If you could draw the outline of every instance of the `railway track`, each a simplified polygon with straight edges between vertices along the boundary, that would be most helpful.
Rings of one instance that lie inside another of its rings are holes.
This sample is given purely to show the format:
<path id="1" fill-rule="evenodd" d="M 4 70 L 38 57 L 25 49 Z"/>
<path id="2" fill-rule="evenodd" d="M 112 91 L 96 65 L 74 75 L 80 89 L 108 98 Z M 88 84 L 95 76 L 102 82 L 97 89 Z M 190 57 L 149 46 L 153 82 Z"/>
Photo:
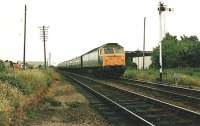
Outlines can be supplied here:
<path id="1" fill-rule="evenodd" d="M 109 104 L 113 106 L 117 110 L 124 113 L 129 119 L 133 119 L 133 126 L 134 124 L 138 126 L 142 125 L 157 126 L 199 126 L 200 120 L 200 114 L 193 111 L 164 102 L 156 99 L 152 98 L 133 92 L 127 90 L 119 87 L 112 86 L 107 83 L 100 82 L 97 80 L 81 75 L 80 75 L 69 73 L 66 74 L 77 83 L 78 83 L 83 86 L 88 90 L 92 92 L 97 96 L 104 100 Z"/>
<path id="2" fill-rule="evenodd" d="M 106 81 L 105 83 L 109 82 L 110 83 L 127 89 L 131 91 L 137 92 L 141 94 L 159 99 L 181 107 L 195 111 L 200 112 L 200 90 L 183 87 L 178 86 L 166 83 L 161 83 L 152 82 L 141 80 L 130 79 L 124 78 L 119 78 L 117 79 L 106 79 Z M 96 78 L 93 76 L 85 74 L 86 76 L 90 76 L 92 78 L 97 79 L 104 82 L 104 80 Z"/>
<path id="3" fill-rule="evenodd" d="M 189 108 L 196 111 L 200 111 L 199 106 L 200 108 L 200 90 L 192 89 L 166 84 L 150 82 L 146 81 L 137 80 L 122 78 L 121 79 L 115 80 L 110 80 L 110 82 L 118 83 L 120 85 L 124 86 L 128 86 L 129 88 L 133 88 L 141 92 L 147 91 L 149 93 L 154 95 L 155 97 L 156 95 L 159 97 L 164 97 L 164 99 L 167 99 L 173 102 L 181 105 L 189 109 Z"/>
<path id="4" fill-rule="evenodd" d="M 138 80 L 123 78 L 119 78 L 122 80 L 128 82 L 130 82 L 134 85 L 135 85 L 140 84 L 141 86 L 157 89 L 168 92 L 175 94 L 184 96 L 196 99 L 196 100 L 200 100 L 200 90 L 189 88 L 178 86 L 173 85 L 165 83 L 161 83 L 160 81 L 160 83 L 152 82 L 142 80 Z M 134 82 L 134 84 L 133 84 L 132 82 Z"/>
<path id="5" fill-rule="evenodd" d="M 124 113 L 123 108 L 116 106 L 113 102 L 113 101 L 108 98 L 105 98 L 105 96 L 101 94 L 97 93 L 92 89 L 88 87 L 78 80 L 67 74 L 62 72 L 67 78 L 79 84 L 76 87 L 79 91 L 83 93 L 84 95 L 88 100 L 92 108 L 93 108 L 102 115 L 103 115 L 103 117 L 111 123 L 111 126 L 133 126 L 133 124 L 137 122 L 139 126 L 146 126 L 141 121 L 134 117 L 130 118 L 127 118 L 127 113 Z M 82 89 L 85 88 L 85 90 Z"/>

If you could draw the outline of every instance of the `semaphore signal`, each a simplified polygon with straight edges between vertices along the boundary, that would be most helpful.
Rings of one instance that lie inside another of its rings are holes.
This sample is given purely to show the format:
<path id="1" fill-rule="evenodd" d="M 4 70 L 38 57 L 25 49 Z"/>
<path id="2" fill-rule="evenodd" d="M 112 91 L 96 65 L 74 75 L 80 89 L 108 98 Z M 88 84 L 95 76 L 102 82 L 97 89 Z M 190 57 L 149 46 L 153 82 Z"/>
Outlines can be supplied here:
<path id="1" fill-rule="evenodd" d="M 160 69 L 160 81 L 162 81 L 163 68 L 162 63 L 162 41 L 163 37 L 162 24 L 162 13 L 166 11 L 173 11 L 173 8 L 169 8 L 165 5 L 163 4 L 165 3 L 159 2 L 158 10 L 159 12 L 160 28 L 160 36 L 159 40 L 160 46 L 160 53 L 159 57 Z"/>

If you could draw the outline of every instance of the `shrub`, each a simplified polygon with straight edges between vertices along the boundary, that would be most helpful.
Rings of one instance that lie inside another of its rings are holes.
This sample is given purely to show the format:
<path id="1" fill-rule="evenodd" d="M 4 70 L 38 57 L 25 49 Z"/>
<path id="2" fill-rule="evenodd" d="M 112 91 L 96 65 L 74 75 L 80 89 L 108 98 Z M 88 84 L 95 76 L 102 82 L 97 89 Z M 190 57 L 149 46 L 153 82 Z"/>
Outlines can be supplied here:
<path id="1" fill-rule="evenodd" d="M 48 72 L 40 70 L 30 70 L 32 71 L 26 70 L 28 71 L 20 71 L 15 74 L 15 78 L 20 82 L 22 87 L 24 87 L 25 93 L 28 94 L 32 94 L 37 92 L 38 90 L 48 87 L 49 85 L 52 81 L 51 76 L 51 72 Z"/>
<path id="2" fill-rule="evenodd" d="M 0 82 L 0 92 L 1 90 L 0 95 L 0 123 L 1 121 L 3 126 L 3 124 L 5 125 L 10 124 L 12 120 L 11 120 L 15 114 L 15 110 L 22 104 L 23 98 L 22 93 L 15 87 L 7 83 Z"/>
<path id="3" fill-rule="evenodd" d="M 48 87 L 52 81 L 53 76 L 59 79 L 59 76 L 55 74 L 53 70 L 37 70 L 33 69 L 35 70 L 18 71 L 8 70 L 0 73 L 0 121 L 0 125 L 6 125 L 4 126 L 11 125 L 15 120 L 15 116 L 19 116 L 17 112 L 16 114 L 18 108 L 23 106 L 30 97 L 30 96 L 34 95 Z"/>

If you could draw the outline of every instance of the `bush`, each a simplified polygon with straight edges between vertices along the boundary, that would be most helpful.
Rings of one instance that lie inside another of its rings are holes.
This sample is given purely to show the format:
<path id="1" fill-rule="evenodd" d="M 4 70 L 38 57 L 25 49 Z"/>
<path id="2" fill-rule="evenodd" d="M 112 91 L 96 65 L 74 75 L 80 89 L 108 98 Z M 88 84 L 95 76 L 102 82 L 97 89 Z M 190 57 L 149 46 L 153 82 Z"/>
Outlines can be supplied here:
<path id="1" fill-rule="evenodd" d="M 15 119 L 15 116 L 19 116 L 16 112 L 18 108 L 23 106 L 30 97 L 30 96 L 34 95 L 48 87 L 52 82 L 52 78 L 57 78 L 59 79 L 58 75 L 54 74 L 54 70 L 34 70 L 28 71 L 30 70 L 22 71 L 16 71 L 11 70 L 4 72 L 0 73 L 0 121 L 0 125 L 8 125 L 12 124 L 13 119 Z"/>
<path id="2" fill-rule="evenodd" d="M 22 86 L 24 85 L 21 85 L 20 81 L 16 79 L 16 78 L 13 74 L 5 73 L 0 73 L 0 80 L 3 82 L 7 82 L 7 84 L 9 84 L 15 87 L 21 91 L 23 93 L 25 93 L 24 89 L 25 91 L 25 87 Z"/>
<path id="3" fill-rule="evenodd" d="M 168 68 L 185 67 L 200 67 L 200 42 L 196 36 L 191 36 L 189 37 L 185 36 L 181 36 L 181 38 L 179 41 L 176 36 L 173 36 L 168 33 L 162 41 L 163 65 L 164 68 Z M 153 49 L 152 58 L 152 66 L 156 68 L 159 68 L 159 46 L 157 46 L 157 47 Z"/>
<path id="4" fill-rule="evenodd" d="M 0 123 L 1 121 L 0 125 L 2 122 L 2 125 L 6 125 L 11 124 L 11 120 L 14 116 L 15 114 L 15 110 L 22 104 L 24 96 L 23 98 L 22 93 L 23 92 L 21 92 L 15 87 L 7 83 L 0 82 L 0 92 L 1 90 L 0 95 Z"/>
<path id="5" fill-rule="evenodd" d="M 30 70 L 32 71 L 26 70 L 28 71 L 20 71 L 15 74 L 15 79 L 16 77 L 17 81 L 19 81 L 22 87 L 24 87 L 24 92 L 29 95 L 29 94 L 33 94 L 37 92 L 38 90 L 48 87 L 49 85 L 52 81 L 51 76 L 51 72 L 48 72 L 40 70 Z"/>

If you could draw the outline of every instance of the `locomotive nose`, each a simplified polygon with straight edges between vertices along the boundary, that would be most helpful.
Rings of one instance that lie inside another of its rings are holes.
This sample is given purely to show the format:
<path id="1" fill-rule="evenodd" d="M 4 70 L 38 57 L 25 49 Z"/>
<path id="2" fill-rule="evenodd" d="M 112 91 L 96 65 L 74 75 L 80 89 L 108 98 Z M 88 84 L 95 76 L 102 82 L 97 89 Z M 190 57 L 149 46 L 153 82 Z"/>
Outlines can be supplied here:
<path id="1" fill-rule="evenodd" d="M 103 61 L 104 66 L 123 66 L 125 64 L 125 60 L 124 56 L 105 56 L 103 60 Z"/>

